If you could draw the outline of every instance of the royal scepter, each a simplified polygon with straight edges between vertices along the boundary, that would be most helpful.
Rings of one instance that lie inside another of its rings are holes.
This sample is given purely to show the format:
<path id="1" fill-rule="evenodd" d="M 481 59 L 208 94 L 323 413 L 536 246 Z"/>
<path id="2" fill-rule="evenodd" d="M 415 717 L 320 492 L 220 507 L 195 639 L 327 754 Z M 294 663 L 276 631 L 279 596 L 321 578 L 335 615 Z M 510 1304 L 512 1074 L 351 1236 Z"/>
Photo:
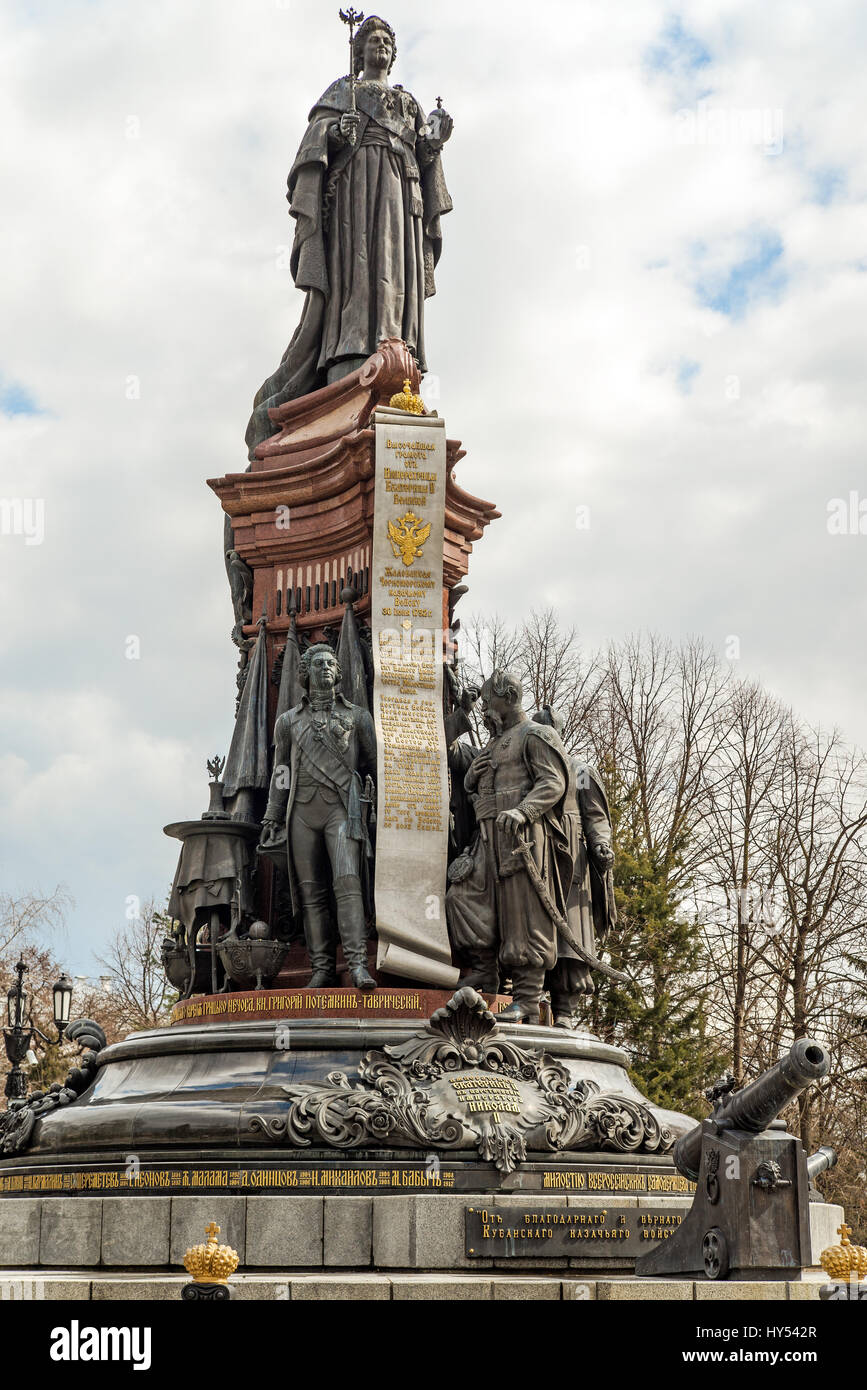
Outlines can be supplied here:
<path id="1" fill-rule="evenodd" d="M 339 11 L 339 16 L 349 27 L 350 65 L 349 69 L 350 87 L 350 110 L 354 115 L 357 111 L 356 100 L 356 81 L 355 70 L 354 37 L 355 26 L 361 24 L 365 17 L 363 12 L 357 12 L 353 7 Z"/>
<path id="2" fill-rule="evenodd" d="M 441 118 L 440 114 L 443 108 L 443 104 L 441 96 L 437 96 L 436 101 L 436 110 L 430 114 L 429 123 L 429 127 L 432 139 L 440 140 Z"/>

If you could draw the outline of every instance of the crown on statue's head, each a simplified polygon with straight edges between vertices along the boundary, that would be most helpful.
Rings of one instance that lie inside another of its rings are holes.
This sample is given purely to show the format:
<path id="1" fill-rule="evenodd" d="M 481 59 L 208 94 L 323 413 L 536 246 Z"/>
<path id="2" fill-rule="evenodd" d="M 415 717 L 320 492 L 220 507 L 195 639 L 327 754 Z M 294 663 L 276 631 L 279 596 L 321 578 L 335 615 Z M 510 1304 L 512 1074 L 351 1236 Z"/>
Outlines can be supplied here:
<path id="1" fill-rule="evenodd" d="M 196 1283 L 225 1284 L 237 1268 L 239 1261 L 238 1253 L 229 1246 L 218 1244 L 217 1237 L 220 1233 L 220 1227 L 212 1221 L 205 1229 L 207 1238 L 206 1243 L 195 1245 L 186 1251 L 183 1262 L 186 1269 Z"/>

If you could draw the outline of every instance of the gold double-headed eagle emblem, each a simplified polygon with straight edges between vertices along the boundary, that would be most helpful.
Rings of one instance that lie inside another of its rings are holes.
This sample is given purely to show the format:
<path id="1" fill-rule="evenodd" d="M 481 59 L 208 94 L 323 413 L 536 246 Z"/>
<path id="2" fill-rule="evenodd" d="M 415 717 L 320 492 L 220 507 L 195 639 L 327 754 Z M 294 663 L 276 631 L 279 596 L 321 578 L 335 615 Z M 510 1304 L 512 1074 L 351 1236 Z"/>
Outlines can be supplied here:
<path id="1" fill-rule="evenodd" d="M 395 558 L 401 558 L 405 566 L 410 566 L 421 556 L 422 548 L 431 531 L 431 523 L 424 524 L 423 520 L 409 510 L 396 522 L 388 521 L 387 525 L 389 538 Z"/>

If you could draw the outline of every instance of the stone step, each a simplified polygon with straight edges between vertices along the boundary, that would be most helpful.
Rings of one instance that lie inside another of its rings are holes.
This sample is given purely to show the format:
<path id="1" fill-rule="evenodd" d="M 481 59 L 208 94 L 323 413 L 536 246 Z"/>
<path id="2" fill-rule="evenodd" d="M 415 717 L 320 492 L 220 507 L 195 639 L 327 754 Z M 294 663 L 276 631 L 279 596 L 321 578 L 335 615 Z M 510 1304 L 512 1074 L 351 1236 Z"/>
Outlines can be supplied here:
<path id="1" fill-rule="evenodd" d="M 819 1271 L 807 1273 L 803 1281 L 730 1281 L 654 1280 L 630 1278 L 597 1280 L 563 1279 L 551 1276 L 435 1273 L 399 1274 L 379 1272 L 364 1273 L 236 1275 L 230 1281 L 238 1300 L 301 1301 L 365 1300 L 480 1301 L 508 1299 L 522 1301 L 731 1301 L 735 1300 L 792 1301 L 817 1300 L 826 1276 Z M 68 1270 L 5 1270 L 0 1278 L 0 1301 L 41 1300 L 109 1301 L 114 1300 L 153 1301 L 180 1300 L 182 1287 L 189 1282 L 187 1275 L 140 1271 L 118 1271 L 107 1277 Z"/>

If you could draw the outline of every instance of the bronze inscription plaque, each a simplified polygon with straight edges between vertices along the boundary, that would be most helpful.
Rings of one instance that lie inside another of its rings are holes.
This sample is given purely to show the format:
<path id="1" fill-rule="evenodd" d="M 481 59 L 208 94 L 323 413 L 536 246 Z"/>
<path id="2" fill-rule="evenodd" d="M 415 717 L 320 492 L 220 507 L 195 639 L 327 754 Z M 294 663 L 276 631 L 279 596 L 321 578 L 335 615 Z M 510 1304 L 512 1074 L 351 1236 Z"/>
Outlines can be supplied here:
<path id="1" fill-rule="evenodd" d="M 467 1206 L 465 1217 L 466 1252 L 468 1256 L 488 1258 L 531 1257 L 547 1258 L 578 1257 L 588 1254 L 598 1257 L 608 1254 L 615 1258 L 634 1257 L 671 1236 L 686 1214 L 686 1210 L 674 1211 L 664 1205 L 638 1208 L 612 1204 L 598 1210 L 583 1210 L 577 1207 L 547 1208 L 519 1206 Z"/>

